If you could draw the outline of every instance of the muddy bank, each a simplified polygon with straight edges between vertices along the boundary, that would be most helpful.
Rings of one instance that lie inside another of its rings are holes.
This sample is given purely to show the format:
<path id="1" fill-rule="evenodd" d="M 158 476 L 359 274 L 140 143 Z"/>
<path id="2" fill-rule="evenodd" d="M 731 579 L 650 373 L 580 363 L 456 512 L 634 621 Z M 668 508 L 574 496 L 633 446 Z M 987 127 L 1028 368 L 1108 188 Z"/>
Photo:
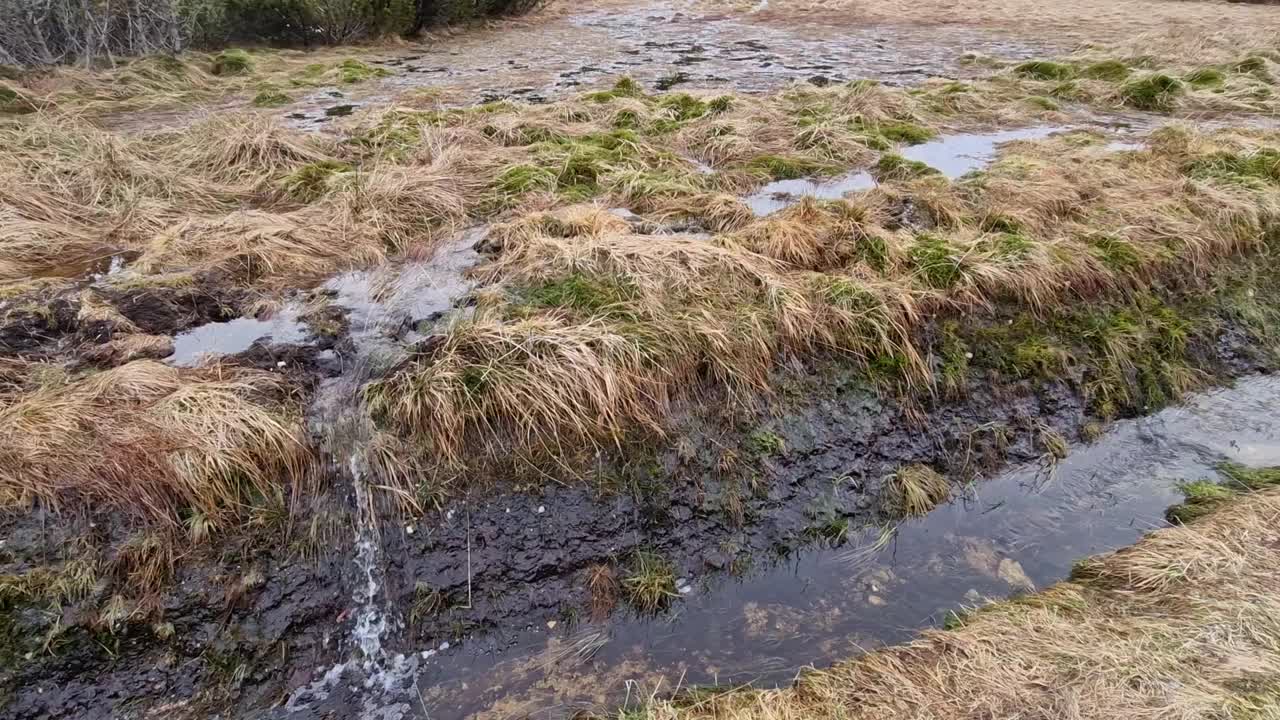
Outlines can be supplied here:
<path id="1" fill-rule="evenodd" d="M 205 717 L 219 708 L 226 717 L 417 717 L 462 717 L 514 707 L 560 717 L 566 706 L 610 705 L 626 700 L 626 680 L 706 682 L 784 681 L 797 665 L 847 652 L 852 640 L 884 642 L 937 620 L 936 609 L 1006 590 L 1026 577 L 1037 586 L 1058 576 L 1076 555 L 1129 541 L 1130 535 L 1103 533 L 1085 548 L 1065 538 L 1053 554 L 1016 555 L 1029 529 L 993 539 L 1003 556 L 1024 558 L 1016 572 L 986 544 L 958 543 L 993 561 L 961 573 L 925 578 L 946 588 L 911 602 L 891 594 L 905 568 L 938 568 L 907 552 L 887 576 L 879 569 L 850 575 L 860 594 L 856 612 L 836 602 L 850 592 L 809 595 L 810 578 L 834 575 L 830 563 L 879 537 L 879 527 L 895 518 L 880 511 L 882 479 L 908 463 L 928 463 L 961 479 L 988 477 L 1007 463 L 1054 463 L 1046 431 L 1076 441 L 1090 420 L 1081 396 L 1069 383 L 994 382 L 971 377 L 966 400 L 911 410 L 827 366 L 796 385 L 781 415 L 732 428 L 686 420 L 680 433 L 691 445 L 638 460 L 607 486 L 566 488 L 550 481 L 541 492 L 511 492 L 457 501 L 416 521 L 384 524 L 376 604 L 385 619 L 376 667 L 342 663 L 358 653 L 350 636 L 363 577 L 353 562 L 351 519 L 339 520 L 318 559 L 253 538 L 221 544 L 217 551 L 185 558 L 162 608 L 163 625 L 122 622 L 112 633 L 92 621 L 78 627 L 75 612 L 92 612 L 92 602 L 58 619 L 42 608 L 22 607 L 4 618 L 17 644 L 6 649 L 6 717 L 128 717 L 162 705 L 180 716 Z M 589 587 L 587 568 L 604 565 L 622 576 L 629 555 L 643 547 L 672 561 L 682 597 L 654 620 L 627 608 L 623 598 L 606 614 Z M 50 548 L 89 530 L 83 525 L 59 526 L 42 513 L 6 518 L 6 574 L 44 562 Z M 991 487 L 975 485 L 978 503 L 956 503 L 925 526 L 957 522 L 952 535 L 978 535 L 971 512 L 989 493 L 1009 494 L 1001 517 L 1037 526 L 1036 497 L 1019 501 L 1013 489 L 1038 476 L 1033 468 Z M 1225 377 L 1262 368 L 1241 333 L 1224 332 L 1211 351 Z M 1126 489 L 1145 512 L 1130 534 L 1153 523 L 1172 496 L 1167 484 L 1159 491 Z M 787 616 L 810 601 L 833 617 L 831 630 L 788 631 Z M 722 471 L 723 448 L 746 437 L 755 454 L 741 458 L 743 472 Z M 1204 469 L 1224 450 L 1207 450 L 1198 465 L 1177 459 L 1163 479 Z M 1117 492 L 1094 469 L 1086 496 L 1107 505 Z M 1143 423 L 1127 423 L 1107 436 L 1140 448 Z M 48 649 L 41 641 L 58 621 L 74 627 Z M 356 502 L 334 497 L 316 504 L 339 515 Z M 728 620 L 754 602 L 753 620 Z M 1197 414 L 1175 408 L 1147 424 L 1173 417 Z M 740 639 L 724 643 L 727 621 Z M 1233 429 L 1242 423 L 1229 416 L 1218 421 Z M 843 526 L 842 540 L 823 531 Z"/>
<path id="2" fill-rule="evenodd" d="M 464 105 L 506 99 L 545 103 L 628 76 L 660 90 L 732 88 L 744 92 L 759 92 L 802 81 L 822 85 L 868 78 L 901 85 L 932 77 L 967 78 L 987 73 L 991 57 L 1004 62 L 1069 53 L 1084 43 L 1134 35 L 1136 26 L 1155 32 L 1196 23 L 1224 23 L 1248 26 L 1270 21 L 1256 8 L 1197 2 L 1170 3 L 1135 0 L 1093 9 L 1032 7 L 1024 0 L 993 6 L 906 4 L 885 0 L 855 8 L 813 7 L 806 3 L 744 3 L 740 4 L 599 2 L 555 8 L 529 19 L 447 35 L 390 52 L 359 54 L 366 61 L 393 74 L 389 77 L 355 86 L 340 84 L 293 92 L 293 101 L 278 109 L 279 115 L 299 127 L 324 128 L 357 109 L 380 106 L 405 93 L 419 93 L 416 102 Z M 111 127 L 133 130 L 185 124 L 196 115 L 189 108 L 124 114 L 106 118 Z M 221 112 L 247 104 L 248 96 L 208 107 L 208 111 Z"/>
<path id="3" fill-rule="evenodd" d="M 608 706 L 626 700 L 625 680 L 708 682 L 782 681 L 799 664 L 848 652 L 849 638 L 884 642 L 937 620 L 935 610 L 1014 587 L 1057 578 L 1076 552 L 1066 523 L 1058 555 L 1019 555 L 1010 538 L 958 543 L 983 559 L 920 581 L 943 590 L 923 592 L 915 603 L 887 595 L 908 568 L 946 568 L 921 557 L 886 574 L 858 575 L 859 611 L 815 634 L 779 630 L 801 599 L 794 573 L 831 574 L 825 561 L 869 542 L 902 516 L 885 504 L 884 480 L 906 465 L 927 464 L 983 495 L 983 480 L 1009 464 L 1033 463 L 1050 472 L 1070 445 L 1099 432 L 1086 392 L 1086 363 L 1020 380 L 1001 364 L 1027 317 L 999 314 L 969 317 L 961 330 L 976 351 L 961 386 L 935 396 L 904 394 L 891 375 L 875 375 L 829 358 L 779 372 L 779 398 L 764 415 L 729 412 L 726 399 L 706 394 L 676 419 L 669 441 L 600 455 L 593 473 L 526 468 L 539 482 L 456 478 L 453 500 L 420 518 L 403 521 L 389 508 L 358 532 L 356 489 L 341 481 L 298 514 L 298 522 L 185 550 L 169 589 L 154 608 L 129 606 L 110 613 L 115 601 L 96 588 L 56 612 L 39 603 L 11 602 L 3 615 L 12 642 L 4 649 L 7 718 L 125 716 L 164 706 L 190 717 L 417 717 L 464 717 L 487 709 L 502 712 L 501 698 L 556 716 L 561 703 Z M 313 366 L 289 359 L 307 389 L 338 373 L 386 371 L 359 349 L 410 346 L 468 285 L 428 294 L 476 259 L 469 234 L 444 255 L 452 269 L 443 280 L 429 265 L 340 277 L 325 288 L 337 310 L 325 316 L 328 345 L 261 342 L 225 361 L 270 368 L 284 358 L 329 352 L 334 360 Z M 3 577 L 57 562 L 75 538 L 94 537 L 102 547 L 122 547 L 131 528 L 125 519 L 57 521 L 43 511 L 4 518 Z M 1191 366 L 1221 381 L 1273 368 L 1265 338 L 1244 314 L 1225 314 L 1195 334 L 1187 353 Z M 633 610 L 616 584 L 639 549 L 670 562 L 679 598 L 654 619 Z M 200 314 L 132 310 L 127 293 L 112 307 L 157 331 L 199 328 Z M 724 615 L 750 604 L 776 605 L 742 624 L 752 632 L 714 652 Z M 1167 486 L 1132 490 L 1143 514 L 1134 531 L 1157 519 L 1171 495 Z M 927 327 L 922 342 L 940 366 L 954 330 L 941 323 Z M 605 678 L 565 690 L 551 670 L 568 667 L 571 679 L 582 662 Z M 610 599 L 590 582 L 603 567 L 616 581 Z M 1009 496 L 1007 517 L 1035 523 L 1035 514 Z M 1219 457 L 1209 451 L 1198 466 L 1179 460 L 1175 472 L 1201 471 Z M 375 286 L 380 302 L 409 304 L 387 316 L 370 303 Z M 110 582 L 130 582 L 130 565 L 112 564 Z M 347 458 L 334 456 L 326 473 L 336 479 Z M 1105 499 L 1109 486 L 1104 478 L 1087 487 Z M 828 594 L 825 610 L 851 613 Z M 1059 327 L 1051 318 L 1039 318 L 1034 329 Z M 1205 287 L 1186 289 L 1196 307 Z M 377 557 L 356 563 L 370 546 Z"/>

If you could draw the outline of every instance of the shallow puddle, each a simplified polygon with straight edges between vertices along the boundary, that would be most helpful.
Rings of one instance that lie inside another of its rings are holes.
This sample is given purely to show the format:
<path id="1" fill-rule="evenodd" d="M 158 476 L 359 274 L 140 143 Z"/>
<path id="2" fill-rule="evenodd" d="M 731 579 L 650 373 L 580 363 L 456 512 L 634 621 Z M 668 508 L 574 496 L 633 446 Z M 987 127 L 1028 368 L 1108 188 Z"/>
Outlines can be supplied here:
<path id="1" fill-rule="evenodd" d="M 881 644 L 905 641 L 921 628 L 940 624 L 948 611 L 1044 586 L 1064 578 L 1077 559 L 1133 543 L 1147 531 L 1165 525 L 1164 510 L 1181 499 L 1175 485 L 1186 478 L 1214 477 L 1214 466 L 1225 459 L 1253 466 L 1280 464 L 1280 380 L 1257 376 L 1145 419 L 1115 423 L 1096 443 L 1078 448 L 1056 466 L 1027 466 L 975 486 L 969 496 L 893 529 L 871 528 L 852 534 L 843 545 L 800 552 L 738 579 L 723 577 L 693 586 L 666 614 L 653 619 L 631 617 L 602 624 L 551 622 L 541 638 L 522 642 L 497 656 L 464 645 L 446 653 L 434 648 L 417 665 L 416 696 L 399 706 L 407 717 L 566 717 L 576 709 L 616 705 L 656 689 L 663 692 L 690 685 L 752 683 L 765 686 L 788 684 L 802 667 L 824 665 Z"/>
<path id="2" fill-rule="evenodd" d="M 225 322 L 208 323 L 174 336 L 174 353 L 166 359 L 167 363 L 181 367 L 193 367 L 212 357 L 230 355 L 246 351 L 258 340 L 269 339 L 275 343 L 297 343 L 305 341 L 308 336 L 307 326 L 298 319 L 298 310 L 291 306 L 287 306 L 269 319 L 239 318 Z"/>
<path id="3" fill-rule="evenodd" d="M 986 70 L 960 61 L 969 52 L 1018 59 L 1067 51 L 1071 44 L 1014 39 L 984 28 L 952 26 L 943 34 L 929 27 L 808 20 L 801 16 L 766 13 L 767 1 L 750 12 L 676 2 L 607 3 L 575 8 L 561 16 L 537 20 L 536 31 L 519 22 L 406 49 L 402 55 L 369 60 L 393 72 L 389 78 L 342 90 L 359 105 L 385 104 L 404 91 L 427 88 L 438 91 L 441 105 L 462 105 L 506 99 L 537 103 L 555 100 L 629 76 L 654 90 L 729 89 L 739 92 L 760 92 L 798 81 L 824 85 L 870 77 L 891 83 L 909 83 L 931 76 L 970 77 Z M 333 100 L 317 92 L 282 112 L 298 127 L 322 127 Z"/>
<path id="4" fill-rule="evenodd" d="M 937 170 L 950 179 L 956 179 L 970 172 L 981 169 L 993 161 L 1001 144 L 1019 140 L 1039 140 L 1070 128 L 1056 126 L 1044 126 L 994 132 L 949 135 L 917 145 L 903 148 L 899 154 L 910 160 L 922 162 Z M 878 184 L 868 171 L 858 171 L 832 178 L 806 178 L 775 181 L 766 185 L 744 200 L 757 216 L 769 215 L 797 202 L 805 196 L 821 200 L 837 200 L 852 192 L 870 190 Z"/>

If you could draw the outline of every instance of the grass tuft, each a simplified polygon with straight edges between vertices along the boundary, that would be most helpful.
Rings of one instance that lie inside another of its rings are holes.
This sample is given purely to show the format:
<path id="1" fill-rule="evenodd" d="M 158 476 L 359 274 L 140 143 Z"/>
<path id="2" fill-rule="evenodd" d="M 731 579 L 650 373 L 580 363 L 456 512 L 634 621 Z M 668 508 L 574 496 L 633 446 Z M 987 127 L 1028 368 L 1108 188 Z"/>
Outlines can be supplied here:
<path id="1" fill-rule="evenodd" d="M 285 192 L 291 197 L 305 203 L 313 202 L 328 193 L 334 186 L 335 179 L 339 176 L 355 170 L 350 164 L 334 160 L 322 160 L 303 165 L 287 175 L 282 181 L 281 185 Z"/>
<path id="2" fill-rule="evenodd" d="M 1184 76 L 1184 81 L 1193 87 L 1200 88 L 1220 87 L 1226 82 L 1226 76 L 1221 70 L 1210 67 L 1205 67 L 1191 71 Z"/>
<path id="3" fill-rule="evenodd" d="M 924 516 L 950 497 L 951 491 L 950 485 L 944 477 L 930 467 L 916 464 L 903 467 L 887 479 L 884 486 L 884 501 L 889 508 L 908 516 Z"/>
<path id="4" fill-rule="evenodd" d="M 156 523 L 180 528 L 183 518 L 198 513 L 216 526 L 254 503 L 253 498 L 273 496 L 283 488 L 295 495 L 309 482 L 311 458 L 296 411 L 287 404 L 285 386 L 278 376 L 246 370 L 181 371 L 152 361 L 138 361 L 60 386 L 41 389 L 0 410 L 0 503 L 8 505 L 34 495 L 56 506 L 71 503 L 117 510 Z"/>
<path id="5" fill-rule="evenodd" d="M 213 58 L 210 72 L 216 76 L 224 76 L 245 75 L 251 73 L 254 68 L 254 61 L 248 52 L 242 49 L 232 48 L 220 52 Z"/>
<path id="6" fill-rule="evenodd" d="M 348 84 L 356 84 L 371 79 L 389 76 L 391 72 L 384 68 L 372 66 L 356 59 L 349 58 L 341 61 L 337 67 L 339 83 Z"/>
<path id="7" fill-rule="evenodd" d="M 921 161 L 911 160 L 893 153 L 883 154 L 873 169 L 877 178 L 882 182 L 891 181 L 901 181 L 941 174 L 938 170 Z"/>
<path id="8" fill-rule="evenodd" d="M 1113 58 L 1088 65 L 1081 71 L 1081 76 L 1086 78 L 1114 82 L 1119 82 L 1128 78 L 1131 73 L 1131 68 L 1124 62 Z"/>
<path id="9" fill-rule="evenodd" d="M 255 107 L 266 108 L 270 108 L 279 107 L 291 103 L 293 100 L 291 96 L 274 86 L 268 85 L 264 85 L 252 99 L 252 103 Z"/>
<path id="10" fill-rule="evenodd" d="M 1021 76 L 1033 79 L 1047 81 L 1052 80 L 1061 81 L 1068 80 L 1076 76 L 1077 70 L 1069 64 L 1045 60 L 1032 60 L 1020 64 L 1014 67 L 1014 72 Z"/>
<path id="11" fill-rule="evenodd" d="M 632 605 L 644 613 L 655 613 L 669 606 L 673 599 L 678 598 L 674 568 L 668 560 L 655 552 L 647 550 L 639 550 L 634 553 L 626 574 L 622 581 L 622 587 Z"/>
<path id="12" fill-rule="evenodd" d="M 1120 98 L 1123 103 L 1142 110 L 1157 111 L 1169 111 L 1174 103 L 1184 92 L 1184 87 L 1181 81 L 1169 75 L 1161 73 L 1154 73 L 1125 83 L 1120 90 Z"/>

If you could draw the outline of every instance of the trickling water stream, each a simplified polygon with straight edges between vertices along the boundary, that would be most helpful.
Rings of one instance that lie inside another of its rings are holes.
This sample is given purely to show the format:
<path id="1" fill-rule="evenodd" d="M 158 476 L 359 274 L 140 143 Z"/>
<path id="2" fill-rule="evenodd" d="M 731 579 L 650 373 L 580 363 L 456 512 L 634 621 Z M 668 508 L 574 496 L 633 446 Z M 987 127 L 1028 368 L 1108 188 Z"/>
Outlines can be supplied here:
<path id="1" fill-rule="evenodd" d="M 1096 443 L 1077 448 L 1059 464 L 1022 466 L 972 488 L 969 493 L 921 519 L 886 528 L 855 530 L 839 547 L 813 546 L 779 561 L 757 558 L 757 568 L 735 578 L 723 574 L 697 584 L 664 615 L 649 619 L 620 612 L 601 624 L 565 619 L 524 634 L 514 647 L 497 655 L 467 644 L 442 653 L 435 646 L 401 661 L 396 683 L 380 683 L 377 703 L 365 698 L 366 717 L 565 717 L 582 708 L 608 708 L 656 689 L 667 692 L 681 685 L 724 683 L 787 684 L 803 666 L 826 664 L 880 644 L 906 640 L 920 628 L 939 624 L 947 611 L 1046 586 L 1064 577 L 1077 559 L 1133 543 L 1145 532 L 1164 525 L 1164 510 L 1179 500 L 1178 481 L 1213 476 L 1218 462 L 1228 460 L 1254 466 L 1280 464 L 1280 378 L 1252 377 L 1229 389 L 1206 393 L 1148 418 L 1115 423 Z"/>
<path id="2" fill-rule="evenodd" d="M 290 712 L 301 712 L 327 699 L 336 687 L 354 685 L 364 697 L 362 717 L 390 720 L 403 717 L 408 708 L 402 701 L 415 683 L 419 654 L 390 653 L 383 647 L 387 633 L 403 627 L 397 612 L 380 592 L 384 584 L 379 518 L 373 487 L 377 482 L 364 455 L 372 437 L 370 422 L 361 409 L 356 391 L 372 374 L 404 357 L 408 345 L 419 336 L 416 329 L 405 332 L 405 327 L 439 320 L 472 286 L 464 274 L 479 258 L 473 247 L 484 238 L 488 228 L 466 230 L 445 243 L 429 261 L 409 263 L 400 267 L 351 272 L 334 278 L 324 287 L 332 294 L 334 303 L 345 310 L 356 355 L 345 372 L 323 384 L 314 405 L 313 427 L 325 438 L 326 453 L 334 460 L 335 468 L 351 486 L 354 497 L 356 524 L 352 605 L 356 608 L 349 640 L 350 656 L 292 695 L 284 706 Z"/>

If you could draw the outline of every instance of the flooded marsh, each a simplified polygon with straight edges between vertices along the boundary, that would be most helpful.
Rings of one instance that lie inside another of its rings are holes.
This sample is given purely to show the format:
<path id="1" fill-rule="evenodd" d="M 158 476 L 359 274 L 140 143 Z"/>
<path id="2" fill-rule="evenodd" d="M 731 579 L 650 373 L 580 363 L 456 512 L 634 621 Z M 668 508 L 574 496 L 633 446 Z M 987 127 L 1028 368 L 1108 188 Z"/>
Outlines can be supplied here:
<path id="1" fill-rule="evenodd" d="M 0 493 L 0 718 L 391 718 L 731 717 L 748 703 L 789 718 L 846 712 L 825 690 L 853 663 L 870 684 L 886 659 L 951 637 L 966 644 L 1021 611 L 1073 613 L 1102 637 L 1119 569 L 1164 567 L 1166 544 L 1257 522 L 1279 461 L 1280 280 L 1270 259 L 1280 227 L 1276 19 L 1266 6 L 1165 0 L 1049 6 L 1034 0 L 939 5 L 600 1 L 380 45 L 200 52 L 15 76 L 11 109 L 0 112 Z M 1215 717 L 1203 708 L 1266 708 L 1271 686 L 1243 683 L 1240 667 L 1219 668 L 1191 700 L 1113 684 L 1100 672 L 1095 695 Z M 1232 589 L 1263 582 L 1242 569 L 1191 587 L 1232 607 Z M 937 706 L 1006 708 L 1001 690 L 940 692 Z M 1248 633 L 1175 634 L 1206 658 L 1227 638 L 1268 637 L 1247 612 Z M 1183 656 L 1152 655 L 1159 687 L 1189 687 Z M 927 697 L 940 677 L 917 659 L 892 665 Z M 1253 550 L 1213 567 L 1271 567 Z M 1168 590 L 1160 573 L 1114 597 Z M 1006 636 L 1010 654 L 1035 655 L 1027 632 Z M 1054 642 L 1073 643 L 1062 623 L 1037 616 Z"/>

